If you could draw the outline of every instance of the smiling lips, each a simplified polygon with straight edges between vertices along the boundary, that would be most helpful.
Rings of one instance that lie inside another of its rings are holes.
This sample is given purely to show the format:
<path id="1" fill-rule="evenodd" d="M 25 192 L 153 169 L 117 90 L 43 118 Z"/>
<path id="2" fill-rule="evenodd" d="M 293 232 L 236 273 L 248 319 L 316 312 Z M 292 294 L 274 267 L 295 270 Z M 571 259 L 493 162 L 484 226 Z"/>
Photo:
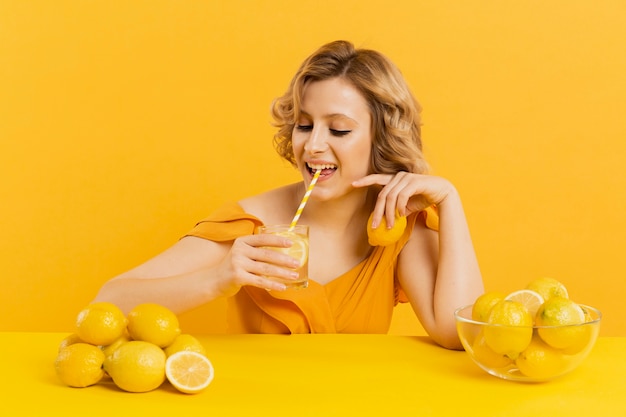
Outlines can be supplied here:
<path id="1" fill-rule="evenodd" d="M 316 172 L 314 171 L 320 170 L 322 171 L 320 175 L 323 176 L 332 174 L 337 168 L 337 166 L 333 164 L 319 164 L 307 163 L 307 168 L 312 175 Z"/>

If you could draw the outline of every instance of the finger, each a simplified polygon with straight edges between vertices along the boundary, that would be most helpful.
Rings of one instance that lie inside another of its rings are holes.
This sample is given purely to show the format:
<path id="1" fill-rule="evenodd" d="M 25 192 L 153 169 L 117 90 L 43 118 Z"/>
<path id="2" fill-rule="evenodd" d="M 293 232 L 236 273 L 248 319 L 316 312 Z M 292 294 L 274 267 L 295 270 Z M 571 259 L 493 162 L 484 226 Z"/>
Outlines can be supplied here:
<path id="1" fill-rule="evenodd" d="M 390 189 L 390 184 L 395 179 L 390 178 L 387 184 L 378 192 L 376 202 L 373 210 L 371 228 L 376 229 L 380 224 L 381 220 L 385 214 L 386 210 L 387 201 Z"/>
<path id="2" fill-rule="evenodd" d="M 250 274 L 250 279 L 243 284 L 246 285 L 253 286 L 270 291 L 269 290 L 283 291 L 287 289 L 287 286 L 283 283 L 276 280 L 270 279 L 270 278 L 258 275 Z"/>
<path id="3" fill-rule="evenodd" d="M 275 289 L 280 290 L 287 284 L 294 281 L 298 278 L 298 274 L 295 270 L 283 267 L 270 263 L 255 260 L 248 258 L 239 262 L 234 274 L 238 285 L 249 285 L 267 289 Z"/>
<path id="4" fill-rule="evenodd" d="M 272 249 L 265 247 L 257 248 L 251 258 L 256 261 L 263 262 L 268 264 L 277 265 L 281 267 L 292 268 L 298 268 L 300 265 L 298 260 L 285 253 Z"/>
<path id="5" fill-rule="evenodd" d="M 384 208 L 384 214 L 388 229 L 392 228 L 395 223 L 396 212 L 398 212 L 398 195 L 404 186 L 403 182 L 403 173 L 397 173 L 391 180 L 381 191 L 379 194 L 379 199 L 378 203 L 382 204 Z"/>
<path id="6" fill-rule="evenodd" d="M 275 235 L 268 234 L 264 235 L 251 235 L 235 239 L 231 251 L 231 255 L 234 265 L 240 264 L 248 266 L 245 262 L 250 260 L 270 263 L 285 266 L 289 268 L 298 268 L 297 261 L 286 254 L 281 252 L 281 249 L 290 247 L 293 243 L 287 238 Z"/>
<path id="7" fill-rule="evenodd" d="M 288 243 L 284 247 L 292 246 L 292 242 L 288 239 L 273 235 L 266 235 L 272 239 L 251 239 L 245 243 L 240 241 L 235 243 L 231 251 L 232 262 L 236 276 L 239 276 L 239 281 L 241 285 L 247 284 L 251 276 L 273 276 L 288 281 L 292 281 L 298 278 L 298 273 L 294 270 L 299 267 L 299 261 L 285 253 L 281 252 L 280 247 L 275 246 L 276 250 L 268 246 L 257 247 L 249 245 L 249 243 L 258 244 L 266 244 L 283 242 Z"/>
<path id="8" fill-rule="evenodd" d="M 385 187 L 379 191 L 377 195 L 376 202 L 373 209 L 372 214 L 372 220 L 371 225 L 372 229 L 378 228 L 381 222 L 381 220 L 385 214 L 385 210 L 387 198 L 388 191 Z"/>
<path id="9" fill-rule="evenodd" d="M 419 193 L 418 189 L 418 185 L 415 181 L 414 176 L 405 173 L 400 179 L 399 183 L 396 186 L 394 191 L 395 197 L 395 205 L 398 215 L 402 216 L 406 216 L 408 211 L 408 207 L 409 201 L 413 196 Z"/>
<path id="10" fill-rule="evenodd" d="M 387 229 L 391 229 L 396 221 L 396 213 L 398 201 L 398 183 L 400 180 L 397 174 L 390 183 L 386 187 L 387 195 L 385 201 L 385 218 L 387 221 Z"/>
<path id="11" fill-rule="evenodd" d="M 267 285 L 267 281 L 284 284 L 290 283 L 296 280 L 299 276 L 298 272 L 292 269 L 282 267 L 272 264 L 257 261 L 251 271 L 255 276 L 263 278 L 259 280 Z"/>
<path id="12" fill-rule="evenodd" d="M 365 187 L 373 185 L 386 185 L 393 177 L 393 175 L 387 174 L 372 174 L 361 178 L 353 182 L 352 185 L 357 188 L 361 187 Z"/>
<path id="13" fill-rule="evenodd" d="M 374 207 L 374 209 L 372 213 L 372 221 L 370 225 L 371 228 L 374 229 L 378 228 L 380 224 L 382 218 L 384 214 L 384 205 L 377 202 Z"/>

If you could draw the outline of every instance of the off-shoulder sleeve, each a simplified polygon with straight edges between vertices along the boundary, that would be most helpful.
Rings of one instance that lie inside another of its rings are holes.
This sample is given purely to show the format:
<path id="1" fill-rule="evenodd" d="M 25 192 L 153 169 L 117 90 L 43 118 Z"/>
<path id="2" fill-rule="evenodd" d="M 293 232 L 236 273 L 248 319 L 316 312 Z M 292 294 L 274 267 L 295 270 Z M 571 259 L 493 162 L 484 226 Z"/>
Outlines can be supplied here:
<path id="1" fill-rule="evenodd" d="M 223 205 L 206 218 L 197 223 L 194 228 L 184 236 L 193 236 L 215 241 L 221 242 L 233 240 L 240 236 L 252 234 L 257 227 L 263 224 L 261 220 L 245 212 L 241 206 L 234 202 Z"/>
<path id="2" fill-rule="evenodd" d="M 439 218 L 437 206 L 432 206 L 428 207 L 422 211 L 425 218 L 425 223 L 427 227 L 438 232 L 439 228 Z"/>

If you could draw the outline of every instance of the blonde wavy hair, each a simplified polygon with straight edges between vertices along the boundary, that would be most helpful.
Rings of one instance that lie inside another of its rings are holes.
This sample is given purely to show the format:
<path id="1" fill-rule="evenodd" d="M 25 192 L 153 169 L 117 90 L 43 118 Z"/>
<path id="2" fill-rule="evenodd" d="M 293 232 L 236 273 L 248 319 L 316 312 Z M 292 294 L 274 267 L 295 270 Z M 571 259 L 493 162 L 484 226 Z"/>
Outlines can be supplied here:
<path id="1" fill-rule="evenodd" d="M 386 57 L 377 51 L 366 49 L 356 49 L 353 44 L 347 41 L 334 41 L 321 47 L 303 62 L 293 78 L 286 92 L 272 103 L 271 112 L 277 131 L 274 136 L 274 145 L 280 156 L 295 166 L 296 162 L 292 146 L 292 133 L 299 116 L 300 107 L 305 86 L 312 82 L 341 77 L 349 81 L 365 98 L 371 111 L 373 136 L 370 166 L 370 173 L 394 174 L 401 171 L 416 173 L 425 173 L 429 169 L 422 153 L 420 106 L 412 94 L 399 69 Z"/>

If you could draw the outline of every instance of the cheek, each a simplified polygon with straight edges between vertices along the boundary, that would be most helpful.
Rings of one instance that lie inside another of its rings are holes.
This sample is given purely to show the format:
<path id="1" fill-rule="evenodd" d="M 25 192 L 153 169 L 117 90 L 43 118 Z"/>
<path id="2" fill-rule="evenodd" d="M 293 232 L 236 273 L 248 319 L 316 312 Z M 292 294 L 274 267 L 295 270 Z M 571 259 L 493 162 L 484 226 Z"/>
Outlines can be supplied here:
<path id="1" fill-rule="evenodd" d="M 293 135 L 291 141 L 292 148 L 302 148 L 304 141 L 300 140 L 296 135 Z"/>
<path id="2" fill-rule="evenodd" d="M 299 161 L 301 158 L 302 153 L 304 152 L 304 148 L 305 140 L 303 140 L 302 135 L 298 135 L 294 134 L 292 135 L 291 144 L 291 148 L 293 152 L 297 164 L 299 165 Z"/>
<path id="3" fill-rule="evenodd" d="M 367 146 L 364 146 L 364 148 L 362 152 L 363 168 L 364 171 L 366 176 L 372 172 L 372 153 L 373 151 L 371 141 L 370 142 Z"/>
<path id="4" fill-rule="evenodd" d="M 346 154 L 350 155 L 350 160 L 353 161 L 353 168 L 355 172 L 355 175 L 360 175 L 364 176 L 370 173 L 371 169 L 371 144 L 367 141 L 363 141 L 365 142 L 356 147 L 351 147 L 351 149 L 346 149 Z"/>
<path id="5" fill-rule="evenodd" d="M 368 136 L 362 141 L 362 145 L 360 147 L 359 153 L 363 159 L 363 160 L 367 162 L 368 168 L 370 163 L 373 145 L 371 138 Z"/>

